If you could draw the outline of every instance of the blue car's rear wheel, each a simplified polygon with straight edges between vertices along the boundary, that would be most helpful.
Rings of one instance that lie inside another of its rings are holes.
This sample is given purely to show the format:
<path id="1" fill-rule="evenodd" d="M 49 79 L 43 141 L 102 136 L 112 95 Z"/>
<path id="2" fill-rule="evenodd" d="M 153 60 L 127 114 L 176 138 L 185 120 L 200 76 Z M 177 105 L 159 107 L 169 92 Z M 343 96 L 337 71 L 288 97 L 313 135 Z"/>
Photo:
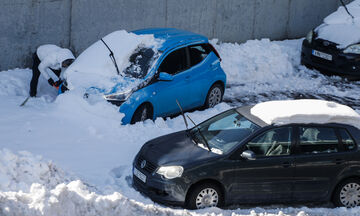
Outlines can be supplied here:
<path id="1" fill-rule="evenodd" d="M 134 123 L 144 121 L 148 119 L 152 119 L 152 115 L 153 111 L 152 110 L 152 106 L 150 104 L 146 103 L 138 107 L 133 116 L 131 122 L 131 124 L 136 124 Z"/>
<path id="2" fill-rule="evenodd" d="M 207 95 L 207 96 L 204 107 L 207 108 L 211 108 L 222 102 L 224 90 L 223 91 L 223 86 L 217 83 L 210 88 L 210 89 Z"/>

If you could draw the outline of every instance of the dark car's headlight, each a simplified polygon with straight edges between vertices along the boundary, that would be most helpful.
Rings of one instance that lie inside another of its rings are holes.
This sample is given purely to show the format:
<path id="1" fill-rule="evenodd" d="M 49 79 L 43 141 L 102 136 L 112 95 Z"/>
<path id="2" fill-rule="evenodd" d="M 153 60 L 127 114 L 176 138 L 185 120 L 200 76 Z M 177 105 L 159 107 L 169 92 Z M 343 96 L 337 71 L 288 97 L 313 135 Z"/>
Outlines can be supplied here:
<path id="1" fill-rule="evenodd" d="M 352 45 L 346 48 L 343 52 L 347 54 L 349 53 L 350 54 L 360 54 L 360 44 L 355 44 L 357 45 Z"/>
<path id="2" fill-rule="evenodd" d="M 184 170 L 182 166 L 160 166 L 160 167 L 156 172 L 156 173 L 161 175 L 167 179 L 171 179 L 179 177 L 181 177 L 182 174 Z"/>
<path id="3" fill-rule="evenodd" d="M 129 91 L 123 92 L 112 94 L 105 95 L 103 96 L 106 100 L 111 101 L 125 101 L 131 96 L 132 92 L 131 90 Z"/>
<path id="4" fill-rule="evenodd" d="M 307 34 L 306 39 L 309 43 L 312 43 L 313 38 L 314 34 L 314 31 L 312 30 Z"/>

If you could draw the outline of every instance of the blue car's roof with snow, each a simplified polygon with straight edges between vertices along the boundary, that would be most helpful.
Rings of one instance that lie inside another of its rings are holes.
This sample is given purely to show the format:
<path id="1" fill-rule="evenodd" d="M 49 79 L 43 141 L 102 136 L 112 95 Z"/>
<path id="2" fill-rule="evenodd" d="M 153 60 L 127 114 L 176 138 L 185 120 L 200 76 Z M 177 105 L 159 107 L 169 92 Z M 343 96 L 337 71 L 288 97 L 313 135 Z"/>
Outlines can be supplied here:
<path id="1" fill-rule="evenodd" d="M 151 28 L 147 29 L 142 29 L 133 31 L 133 34 L 134 33 L 138 35 L 149 34 L 153 34 L 155 38 L 164 40 L 164 41 L 161 48 L 160 46 L 160 50 L 163 51 L 170 49 L 174 47 L 198 42 L 203 43 L 207 43 L 208 41 L 207 37 L 189 31 L 181 30 L 173 28 Z"/>

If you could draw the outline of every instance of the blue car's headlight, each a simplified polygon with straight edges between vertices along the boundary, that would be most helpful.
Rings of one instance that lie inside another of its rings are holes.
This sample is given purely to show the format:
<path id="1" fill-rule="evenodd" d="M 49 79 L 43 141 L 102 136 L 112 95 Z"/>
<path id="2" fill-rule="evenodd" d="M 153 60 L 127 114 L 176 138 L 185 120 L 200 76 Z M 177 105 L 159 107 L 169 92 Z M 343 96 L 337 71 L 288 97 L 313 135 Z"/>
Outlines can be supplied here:
<path id="1" fill-rule="evenodd" d="M 182 174 L 184 170 L 185 169 L 181 166 L 160 166 L 158 170 L 155 172 L 158 173 L 160 175 L 161 175 L 167 179 L 171 179 L 179 177 L 181 177 Z"/>
<path id="2" fill-rule="evenodd" d="M 357 45 L 352 45 L 346 48 L 343 52 L 345 53 L 356 54 L 360 54 L 360 44 L 355 44 Z"/>
<path id="3" fill-rule="evenodd" d="M 129 91 L 117 93 L 105 95 L 103 96 L 104 98 L 105 99 L 109 101 L 125 101 L 131 96 L 132 92 L 132 90 L 129 90 Z"/>

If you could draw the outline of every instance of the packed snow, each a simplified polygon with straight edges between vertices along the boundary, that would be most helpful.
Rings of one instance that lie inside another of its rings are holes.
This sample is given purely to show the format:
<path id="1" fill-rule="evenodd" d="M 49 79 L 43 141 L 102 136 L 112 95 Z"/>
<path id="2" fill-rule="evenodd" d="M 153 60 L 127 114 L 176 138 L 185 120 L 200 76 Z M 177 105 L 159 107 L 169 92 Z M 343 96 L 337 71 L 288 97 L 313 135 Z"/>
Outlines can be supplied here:
<path id="1" fill-rule="evenodd" d="M 121 125 L 122 114 L 118 112 L 118 108 L 102 100 L 89 104 L 78 91 L 70 91 L 56 97 L 56 90 L 50 87 L 45 79 L 40 76 L 38 98 L 31 98 L 24 107 L 18 107 L 28 94 L 31 70 L 27 69 L 15 69 L 0 73 L 0 155 L 0 215 L 230 215 L 290 215 L 294 216 L 317 215 L 359 215 L 360 209 L 332 208 L 331 204 L 306 206 L 302 205 L 288 206 L 281 205 L 263 206 L 233 206 L 225 210 L 214 208 L 192 211 L 167 207 L 154 203 L 131 188 L 131 167 L 134 156 L 145 142 L 158 136 L 185 129 L 182 117 L 162 119 L 129 125 Z M 228 84 L 225 95 L 225 102 L 211 109 L 188 113 L 194 121 L 198 123 L 210 117 L 235 106 L 253 104 L 264 101 L 297 98 L 319 98 L 347 104 L 358 110 L 360 83 L 343 80 L 338 77 L 327 77 L 299 65 L 301 40 L 275 42 L 266 39 L 249 41 L 243 44 L 222 43 L 212 39 L 212 42 L 222 57 L 222 66 L 227 74 Z M 114 66 L 109 58 L 109 68 Z"/>
<path id="2" fill-rule="evenodd" d="M 251 108 L 250 113 L 256 116 L 262 120 L 266 123 L 270 125 L 274 124 L 277 125 L 281 125 L 293 123 L 317 123 L 321 124 L 330 123 L 341 123 L 351 125 L 360 129 L 360 115 L 351 108 L 350 107 L 333 102 L 321 100 L 307 99 L 300 100 L 293 100 L 271 101 L 260 103 Z"/>
<path id="3" fill-rule="evenodd" d="M 343 6 L 339 7 L 337 11 L 331 14 L 324 19 L 324 23 L 316 29 L 319 38 L 334 42 L 334 43 L 338 44 L 338 48 L 345 48 L 353 44 L 360 42 L 360 0 L 356 0 L 347 5 L 348 11 L 355 17 L 353 18 L 348 14 Z"/>

